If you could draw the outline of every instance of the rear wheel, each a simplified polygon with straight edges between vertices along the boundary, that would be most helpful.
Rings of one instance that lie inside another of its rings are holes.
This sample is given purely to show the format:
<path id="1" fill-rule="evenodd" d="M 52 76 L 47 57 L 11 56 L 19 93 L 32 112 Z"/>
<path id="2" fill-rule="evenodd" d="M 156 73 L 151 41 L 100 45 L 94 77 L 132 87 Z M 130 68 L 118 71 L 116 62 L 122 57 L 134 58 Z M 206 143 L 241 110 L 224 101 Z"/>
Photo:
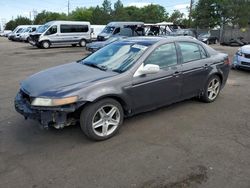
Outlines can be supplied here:
<path id="1" fill-rule="evenodd" d="M 95 103 L 91 104 L 84 108 L 82 112 L 81 113 L 80 120 L 80 124 L 83 131 L 86 136 L 91 139 L 101 141 L 101 140 L 105 140 L 115 135 L 123 122 L 123 110 L 120 104 L 120 103 L 113 99 L 108 98 L 99 101 Z"/>
<path id="2" fill-rule="evenodd" d="M 43 41 L 41 44 L 42 48 L 46 49 L 50 48 L 50 42 L 48 41 Z"/>
<path id="3" fill-rule="evenodd" d="M 220 78 L 216 75 L 212 75 L 214 76 L 210 77 L 205 87 L 203 96 L 201 98 L 203 101 L 209 103 L 215 101 L 215 100 L 219 94 L 220 92 L 221 86 L 221 82 Z"/>

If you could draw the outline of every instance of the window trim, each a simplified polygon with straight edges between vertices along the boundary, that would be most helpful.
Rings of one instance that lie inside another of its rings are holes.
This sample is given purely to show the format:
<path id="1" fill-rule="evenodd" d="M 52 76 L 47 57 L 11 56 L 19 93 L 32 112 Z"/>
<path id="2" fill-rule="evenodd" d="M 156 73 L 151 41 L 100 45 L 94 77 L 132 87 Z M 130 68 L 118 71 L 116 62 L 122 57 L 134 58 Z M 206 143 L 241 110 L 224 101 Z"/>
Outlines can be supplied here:
<path id="1" fill-rule="evenodd" d="M 164 45 L 170 44 L 174 44 L 176 53 L 176 61 L 177 63 L 173 65 L 169 65 L 162 67 L 160 67 L 160 70 L 164 70 L 168 68 L 174 66 L 176 66 L 181 63 L 178 62 L 180 62 L 178 50 L 176 43 L 177 42 L 168 42 L 163 44 L 162 44 L 158 46 L 150 52 L 150 53 L 144 60 L 142 64 L 143 64 L 144 67 L 145 65 L 145 61 L 147 61 L 150 56 L 153 52 L 155 52 L 156 49 Z"/>
<path id="2" fill-rule="evenodd" d="M 181 64 L 184 64 L 196 61 L 203 60 L 209 58 L 209 56 L 207 50 L 200 44 L 195 42 L 189 41 L 179 41 L 175 42 L 177 43 L 176 45 L 179 52 L 180 57 L 181 61 Z M 186 62 L 183 61 L 183 57 L 180 45 L 179 43 L 189 43 L 197 45 L 199 49 L 200 55 L 200 59 L 191 60 Z M 204 49 L 204 50 L 206 54 L 206 58 L 202 58 L 201 53 L 201 48 Z"/>

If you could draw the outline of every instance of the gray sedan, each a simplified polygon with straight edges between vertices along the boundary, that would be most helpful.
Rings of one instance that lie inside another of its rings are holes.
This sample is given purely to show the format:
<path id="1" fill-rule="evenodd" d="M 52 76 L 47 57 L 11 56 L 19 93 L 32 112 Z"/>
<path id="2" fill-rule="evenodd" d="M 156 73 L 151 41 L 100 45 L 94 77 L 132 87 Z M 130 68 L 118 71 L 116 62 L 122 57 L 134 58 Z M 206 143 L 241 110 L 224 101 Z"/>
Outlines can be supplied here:
<path id="1" fill-rule="evenodd" d="M 35 119 L 39 121 L 44 128 L 51 126 L 59 128 L 80 122 L 80 126 L 87 137 L 94 140 L 105 140 L 115 135 L 122 124 L 124 118 L 132 115 L 151 110 L 183 100 L 196 97 L 205 102 L 212 102 L 217 98 L 227 79 L 230 68 L 229 62 L 227 54 L 219 53 L 201 42 L 185 37 L 169 37 L 165 38 L 157 37 L 136 37 L 125 39 L 108 45 L 79 61 L 51 68 L 33 75 L 22 81 L 20 90 L 17 95 L 15 101 L 15 109 L 26 118 Z"/>

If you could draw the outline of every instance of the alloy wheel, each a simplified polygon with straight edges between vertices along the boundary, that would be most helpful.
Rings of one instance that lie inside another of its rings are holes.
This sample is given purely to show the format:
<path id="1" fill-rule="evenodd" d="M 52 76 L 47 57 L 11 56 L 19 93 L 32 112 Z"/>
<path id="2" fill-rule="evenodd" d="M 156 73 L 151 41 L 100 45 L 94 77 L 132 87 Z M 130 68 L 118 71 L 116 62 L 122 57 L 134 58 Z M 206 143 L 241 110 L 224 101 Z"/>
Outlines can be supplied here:
<path id="1" fill-rule="evenodd" d="M 211 101 L 215 99 L 219 93 L 220 89 L 220 82 L 217 78 L 213 78 L 210 82 L 208 86 L 207 93 L 207 97 L 208 95 L 209 100 L 211 100 Z"/>
<path id="2" fill-rule="evenodd" d="M 93 117 L 92 122 L 92 127 L 95 134 L 102 137 L 105 137 L 113 133 L 117 128 L 118 127 L 121 120 L 121 115 L 119 110 L 116 106 L 112 105 L 106 105 L 104 106 L 103 106 L 98 109 Z"/>

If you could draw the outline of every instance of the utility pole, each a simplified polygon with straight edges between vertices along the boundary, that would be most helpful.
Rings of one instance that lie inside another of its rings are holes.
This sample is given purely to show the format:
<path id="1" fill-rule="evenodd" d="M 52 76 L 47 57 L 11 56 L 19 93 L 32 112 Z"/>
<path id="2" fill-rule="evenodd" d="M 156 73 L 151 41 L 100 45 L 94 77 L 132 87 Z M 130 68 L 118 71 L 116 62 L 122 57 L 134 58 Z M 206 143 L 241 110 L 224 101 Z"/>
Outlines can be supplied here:
<path id="1" fill-rule="evenodd" d="M 70 3 L 70 1 L 68 0 L 67 6 L 68 10 L 68 17 L 69 15 Z"/>
<path id="2" fill-rule="evenodd" d="M 189 29 L 191 26 L 191 19 L 192 11 L 194 0 L 190 0 L 190 5 L 189 9 L 190 7 L 189 12 Z"/>

